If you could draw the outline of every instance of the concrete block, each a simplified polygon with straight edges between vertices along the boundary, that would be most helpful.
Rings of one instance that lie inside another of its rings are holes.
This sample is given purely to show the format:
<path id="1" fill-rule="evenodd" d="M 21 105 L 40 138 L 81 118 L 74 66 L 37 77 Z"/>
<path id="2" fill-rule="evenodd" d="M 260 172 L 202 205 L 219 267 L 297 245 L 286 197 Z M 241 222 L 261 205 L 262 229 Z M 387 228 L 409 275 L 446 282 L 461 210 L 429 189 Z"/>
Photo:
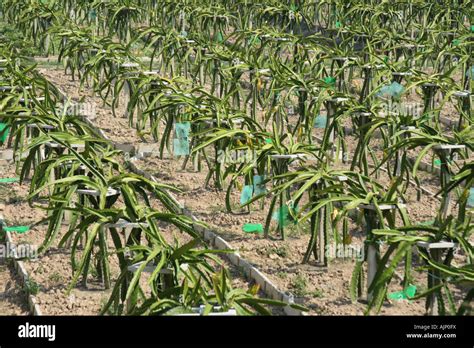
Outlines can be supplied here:
<path id="1" fill-rule="evenodd" d="M 214 243 L 216 248 L 222 250 L 228 249 L 232 249 L 232 248 L 228 242 L 227 242 L 222 238 L 218 236 L 216 236 Z"/>
<path id="2" fill-rule="evenodd" d="M 253 266 L 247 261 L 244 259 L 240 257 L 239 258 L 239 267 L 244 274 L 249 277 L 250 277 L 251 270 Z"/>
<path id="3" fill-rule="evenodd" d="M 257 284 L 260 285 L 261 290 L 265 292 L 266 294 L 266 289 L 267 283 L 269 283 L 270 282 L 268 278 L 259 270 L 255 267 L 252 267 L 251 269 L 250 276 L 253 280 L 254 279 Z"/>
<path id="4" fill-rule="evenodd" d="M 271 298 L 275 300 L 281 300 L 283 296 L 283 293 L 277 288 L 275 284 L 274 284 L 270 281 L 268 281 L 266 285 L 265 290 L 266 294 Z"/>
<path id="5" fill-rule="evenodd" d="M 214 246 L 216 237 L 215 233 L 207 229 L 205 229 L 204 232 L 204 240 L 211 244 L 213 246 Z"/>
<path id="6" fill-rule="evenodd" d="M 233 265 L 238 266 L 239 266 L 240 256 L 237 252 L 233 252 L 235 253 L 227 254 L 225 255 L 227 258 Z"/>

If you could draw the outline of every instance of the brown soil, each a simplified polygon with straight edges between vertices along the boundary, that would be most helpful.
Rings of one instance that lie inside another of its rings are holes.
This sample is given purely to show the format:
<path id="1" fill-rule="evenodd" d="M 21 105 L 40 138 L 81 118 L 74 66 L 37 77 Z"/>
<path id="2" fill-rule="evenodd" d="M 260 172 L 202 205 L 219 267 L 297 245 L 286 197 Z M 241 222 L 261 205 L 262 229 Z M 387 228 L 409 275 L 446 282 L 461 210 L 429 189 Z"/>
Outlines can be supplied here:
<path id="1" fill-rule="evenodd" d="M 268 239 L 258 236 L 245 234 L 242 230 L 242 225 L 249 222 L 256 223 L 265 223 L 266 212 L 258 209 L 259 204 L 254 204 L 251 213 L 246 215 L 233 215 L 226 212 L 224 204 L 225 192 L 203 188 L 204 179 L 207 173 L 194 173 L 189 165 L 185 172 L 181 170 L 181 160 L 173 159 L 166 154 L 164 159 L 153 157 L 137 161 L 138 166 L 157 177 L 160 182 L 173 185 L 182 190 L 178 195 L 178 199 L 200 219 L 208 224 L 233 245 L 238 251 L 266 274 L 283 290 L 295 293 L 299 301 L 310 308 L 310 314 L 348 315 L 364 313 L 365 307 L 363 303 L 352 303 L 349 296 L 349 282 L 354 264 L 353 260 L 332 260 L 328 269 L 321 268 L 314 265 L 300 265 L 310 236 L 304 226 L 290 228 L 287 241 Z M 98 116 L 94 121 L 113 141 L 139 146 L 142 142 L 133 130 L 129 128 L 127 120 L 113 117 L 109 107 L 101 108 L 102 100 L 95 98 Z M 416 201 L 416 191 L 411 187 L 407 193 L 407 204 L 411 219 L 418 222 L 434 219 L 440 203 L 433 197 L 423 194 L 420 201 Z M 78 83 L 72 81 L 59 70 L 40 70 L 52 82 L 63 89 L 67 94 L 78 100 L 82 97 L 90 98 L 90 93 L 79 92 Z M 380 313 L 389 315 L 407 314 L 424 314 L 424 299 L 411 302 L 403 301 L 385 304 Z M 352 223 L 351 230 L 354 245 L 362 243 L 363 237 L 359 227 Z M 426 274 L 414 271 L 414 283 L 421 289 L 426 287 Z M 438 186 L 432 175 L 426 175 L 423 185 L 433 192 L 437 192 Z M 397 291 L 401 289 L 400 282 L 393 280 L 389 291 Z M 350 154 L 355 148 L 355 138 L 347 137 Z M 455 297 L 459 302 L 463 289 L 454 289 Z M 386 184 L 390 181 L 386 174 L 379 178 L 380 183 Z M 234 192 L 231 197 L 234 202 L 239 201 L 239 192 Z M 316 130 L 315 135 L 320 131 Z"/>
<path id="2" fill-rule="evenodd" d="M 28 308 L 26 300 L 26 295 L 21 284 L 21 281 L 14 271 L 10 263 L 0 260 L 0 316 L 15 315 L 28 315 Z"/>
<path id="3" fill-rule="evenodd" d="M 33 285 L 38 286 L 37 301 L 44 315 L 97 315 L 110 296 L 111 290 L 106 290 L 101 282 L 90 274 L 87 287 L 83 287 L 81 282 L 67 295 L 67 288 L 73 278 L 70 256 L 71 252 L 68 248 L 61 248 L 54 244 L 50 249 L 36 259 L 26 260 L 25 266 Z M 26 201 L 26 197 L 28 193 L 28 183 L 22 184 L 14 183 L 1 187 L 0 204 L 0 211 L 3 215 L 7 226 L 31 225 L 38 222 L 46 216 L 42 209 L 30 207 Z M 17 282 L 11 275 L 6 265 L 0 265 L 0 284 L 5 284 L 5 289 L 0 298 L 0 314 L 26 314 L 25 310 L 20 307 L 22 294 Z M 14 244 L 28 244 L 38 248 L 44 240 L 47 226 L 43 224 L 35 227 L 25 234 L 11 234 Z M 190 240 L 190 236 L 180 233 L 176 229 L 169 226 L 162 226 L 162 233 L 168 242 L 178 241 L 184 243 Z M 250 285 L 239 273 L 235 268 L 228 267 L 233 277 L 233 286 L 243 289 L 248 289 Z M 110 263 L 112 282 L 116 279 L 120 272 L 116 258 L 110 257 Z M 14 165 L 4 165 L 1 170 L 2 177 L 16 177 Z M 59 242 L 60 237 L 66 230 L 66 225 L 57 239 Z M 144 286 L 147 280 L 143 279 Z"/>

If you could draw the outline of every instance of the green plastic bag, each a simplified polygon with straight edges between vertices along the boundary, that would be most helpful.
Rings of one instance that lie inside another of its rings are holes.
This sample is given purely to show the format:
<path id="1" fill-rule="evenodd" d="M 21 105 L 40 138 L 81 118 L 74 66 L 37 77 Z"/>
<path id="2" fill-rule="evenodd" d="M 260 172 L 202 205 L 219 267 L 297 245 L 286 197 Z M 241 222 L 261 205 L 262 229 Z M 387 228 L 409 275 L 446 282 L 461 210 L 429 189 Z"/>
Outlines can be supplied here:
<path id="1" fill-rule="evenodd" d="M 292 216 L 292 211 L 294 215 L 295 214 L 297 213 L 297 209 L 293 207 L 292 203 L 290 206 L 286 205 L 282 206 L 281 209 L 277 209 L 277 211 L 272 214 L 272 219 L 278 222 L 279 227 L 285 227 L 289 225 L 291 223 L 297 224 L 297 220 Z"/>
<path id="2" fill-rule="evenodd" d="M 179 139 L 188 139 L 189 137 L 190 132 L 191 128 L 191 123 L 189 122 L 186 122 L 182 123 L 176 123 L 175 126 L 175 130 L 176 138 Z"/>
<path id="3" fill-rule="evenodd" d="M 272 144 L 273 143 L 272 139 L 268 138 L 266 140 L 265 138 L 265 143 L 268 144 Z"/>
<path id="4" fill-rule="evenodd" d="M 243 205 L 250 201 L 253 195 L 253 185 L 245 185 L 242 190 L 240 200 L 240 204 Z"/>
<path id="5" fill-rule="evenodd" d="M 401 84 L 395 81 L 390 85 L 390 91 L 392 95 L 393 96 L 398 98 L 401 96 L 405 89 Z"/>
<path id="6" fill-rule="evenodd" d="M 435 221 L 436 220 L 430 220 L 420 223 L 420 225 L 425 226 L 433 226 Z"/>
<path id="7" fill-rule="evenodd" d="M 9 131 L 9 127 L 8 125 L 4 123 L 0 123 L 0 143 L 5 143 L 8 138 Z"/>
<path id="8" fill-rule="evenodd" d="M 398 291 L 400 292 L 394 292 L 387 295 L 388 299 L 393 300 L 399 300 L 406 299 L 406 298 L 403 291 Z"/>
<path id="9" fill-rule="evenodd" d="M 332 85 L 330 86 L 335 86 L 336 82 L 336 78 L 334 77 L 329 76 L 329 77 L 324 78 L 324 82 L 327 84 Z"/>
<path id="10" fill-rule="evenodd" d="M 173 145 L 174 155 L 177 156 L 188 156 L 190 153 L 190 147 L 189 142 L 187 138 L 179 138 L 173 140 Z"/>
<path id="11" fill-rule="evenodd" d="M 404 91 L 404 87 L 400 84 L 399 83 L 394 81 L 389 85 L 383 86 L 377 94 L 377 95 L 381 97 L 383 96 L 384 97 L 388 96 L 396 98 L 400 98 Z"/>
<path id="12" fill-rule="evenodd" d="M 341 28 L 342 27 L 342 23 L 340 21 L 336 21 L 335 26 L 337 28 Z"/>
<path id="13" fill-rule="evenodd" d="M 254 195 L 257 196 L 261 194 L 265 194 L 267 191 L 264 184 L 263 183 L 265 179 L 264 176 L 256 175 L 254 176 L 253 177 L 253 187 Z"/>
<path id="14" fill-rule="evenodd" d="M 14 183 L 19 182 L 19 178 L 1 178 L 0 180 L 0 184 L 7 183 Z"/>
<path id="15" fill-rule="evenodd" d="M 416 293 L 417 287 L 414 285 L 409 285 L 407 288 L 402 291 L 390 293 L 387 297 L 391 300 L 399 300 L 410 299 L 414 297 Z"/>
<path id="16" fill-rule="evenodd" d="M 470 70 L 469 68 L 466 74 L 466 76 L 470 78 L 470 79 L 474 79 L 474 66 L 472 66 Z"/>
<path id="17" fill-rule="evenodd" d="M 253 37 L 254 38 L 249 39 L 249 46 L 257 46 L 261 44 L 261 41 L 257 35 Z"/>
<path id="18" fill-rule="evenodd" d="M 410 285 L 405 289 L 405 293 L 408 298 L 413 298 L 415 296 L 417 289 L 418 288 L 414 285 Z"/>
<path id="19" fill-rule="evenodd" d="M 222 43 L 224 42 L 224 38 L 222 32 L 219 32 L 217 35 L 217 42 Z"/>
<path id="20" fill-rule="evenodd" d="M 469 195 L 467 203 L 468 208 L 469 207 L 474 207 L 474 187 L 472 187 L 471 189 L 470 187 Z"/>
<path id="21" fill-rule="evenodd" d="M 320 129 L 325 129 L 327 124 L 327 117 L 323 115 L 318 115 L 315 119 L 314 127 Z"/>
<path id="22" fill-rule="evenodd" d="M 419 120 L 423 122 L 424 122 L 428 121 L 432 119 L 433 115 L 432 113 L 424 113 L 417 119 Z"/>
<path id="23" fill-rule="evenodd" d="M 243 228 L 242 228 L 245 233 L 254 233 L 259 234 L 263 233 L 263 228 L 262 224 L 254 224 L 246 223 L 248 224 L 244 224 Z"/>
<path id="24" fill-rule="evenodd" d="M 2 229 L 6 232 L 13 232 L 21 234 L 28 232 L 30 229 L 30 227 L 28 226 L 13 226 L 9 227 L 5 227 Z"/>
<path id="25" fill-rule="evenodd" d="M 95 9 L 93 9 L 89 11 L 89 19 L 92 20 L 96 20 L 97 16 L 97 13 Z"/>

